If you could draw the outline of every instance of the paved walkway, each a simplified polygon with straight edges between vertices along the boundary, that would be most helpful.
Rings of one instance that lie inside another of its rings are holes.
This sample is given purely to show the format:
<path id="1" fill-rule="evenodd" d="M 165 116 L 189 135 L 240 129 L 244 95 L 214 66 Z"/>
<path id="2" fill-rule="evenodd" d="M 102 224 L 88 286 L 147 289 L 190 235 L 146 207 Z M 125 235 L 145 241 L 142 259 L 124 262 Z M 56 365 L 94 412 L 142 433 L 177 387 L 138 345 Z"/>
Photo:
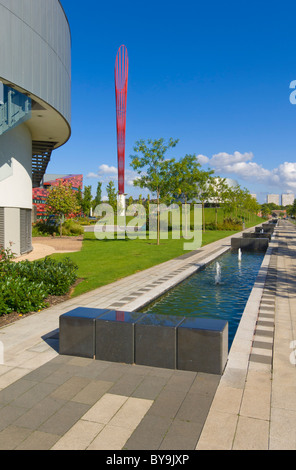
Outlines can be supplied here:
<path id="1" fill-rule="evenodd" d="M 296 450 L 296 379 L 295 356 L 293 352 L 296 348 L 296 305 L 295 301 L 296 291 L 296 227 L 288 222 L 280 221 L 265 261 L 269 261 L 259 309 L 251 308 L 259 293 L 254 290 L 245 311 L 246 316 L 242 321 L 229 356 L 228 364 L 222 377 L 196 449 L 251 450 Z M 248 334 L 254 330 L 254 335 Z"/>
<path id="2" fill-rule="evenodd" d="M 130 311 L 138 308 L 195 271 L 197 266 L 208 262 L 230 248 L 230 237 L 202 248 L 189 257 L 188 254 L 63 303 L 0 329 L 0 339 L 4 346 L 4 360 L 0 367 L 0 449 L 141 449 L 183 450 L 204 449 L 268 449 L 283 448 L 296 449 L 295 400 L 295 365 L 290 363 L 291 343 L 294 339 L 295 308 L 292 304 L 295 279 L 295 228 L 286 224 L 277 229 L 278 237 L 274 239 L 264 261 L 261 274 L 246 307 L 247 315 L 241 323 L 237 337 L 231 350 L 227 367 L 221 379 L 215 375 L 106 362 L 58 355 L 58 320 L 60 315 L 78 306 L 114 308 Z"/>
<path id="3" fill-rule="evenodd" d="M 33 237 L 33 250 L 29 253 L 19 256 L 13 260 L 17 262 L 25 260 L 32 261 L 48 256 L 55 253 L 67 253 L 80 251 L 82 247 L 83 237 L 81 236 L 74 237 Z"/>

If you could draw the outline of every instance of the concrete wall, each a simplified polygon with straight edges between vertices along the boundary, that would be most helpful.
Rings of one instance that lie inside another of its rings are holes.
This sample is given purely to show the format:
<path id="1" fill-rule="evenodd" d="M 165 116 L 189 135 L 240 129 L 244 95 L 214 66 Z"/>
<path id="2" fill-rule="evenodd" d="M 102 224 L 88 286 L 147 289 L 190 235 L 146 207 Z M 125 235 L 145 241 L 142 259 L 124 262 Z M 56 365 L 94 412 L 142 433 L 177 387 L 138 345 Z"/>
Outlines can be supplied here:
<path id="1" fill-rule="evenodd" d="M 41 141 L 47 143 L 54 143 L 56 148 L 64 144 L 70 136 L 71 104 L 71 40 L 69 24 L 59 0 L 0 0 L 0 81 L 22 93 L 28 95 L 32 101 L 32 110 L 30 119 L 0 136 L 0 206 L 2 210 L 0 231 L 5 247 L 9 247 L 9 242 L 13 242 L 13 251 L 18 255 L 31 249 L 30 237 L 31 215 L 27 210 L 32 211 L 32 141 Z"/>
<path id="2" fill-rule="evenodd" d="M 4 79 L 37 96 L 57 110 L 70 123 L 71 111 L 70 107 L 71 79 L 71 39 L 69 25 L 61 4 L 58 0 L 0 0 L 0 79 Z"/>
<path id="3" fill-rule="evenodd" d="M 4 240 L 5 246 L 11 249 L 13 253 L 20 254 L 21 251 L 20 246 L 21 245 L 20 238 L 20 208 L 5 208 L 4 211 L 5 223 Z"/>
<path id="4" fill-rule="evenodd" d="M 17 127 L 7 132 L 0 137 L 0 174 L 2 167 L 7 167 L 11 169 L 4 174 L 7 176 L 0 181 L 0 207 L 6 207 L 23 208 L 32 209 L 32 184 L 31 180 L 32 168 L 32 146 L 31 135 L 26 125 L 22 124 Z"/>

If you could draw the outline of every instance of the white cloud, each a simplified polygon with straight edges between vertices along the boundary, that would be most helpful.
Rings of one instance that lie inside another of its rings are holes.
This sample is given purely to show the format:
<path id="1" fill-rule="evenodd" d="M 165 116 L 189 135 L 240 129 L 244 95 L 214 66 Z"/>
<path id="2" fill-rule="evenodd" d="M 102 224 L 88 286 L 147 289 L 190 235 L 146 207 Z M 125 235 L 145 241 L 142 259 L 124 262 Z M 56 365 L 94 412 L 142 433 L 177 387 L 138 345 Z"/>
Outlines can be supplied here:
<path id="1" fill-rule="evenodd" d="M 207 163 L 209 162 L 209 158 L 208 157 L 201 154 L 196 157 L 198 162 L 202 165 Z"/>
<path id="2" fill-rule="evenodd" d="M 108 164 L 101 164 L 99 168 L 98 175 L 105 175 L 105 174 L 109 175 L 113 175 L 117 174 L 117 170 L 118 171 L 116 167 L 107 165 Z"/>
<path id="3" fill-rule="evenodd" d="M 253 154 L 251 153 L 245 153 L 243 154 L 237 151 L 236 151 L 232 154 L 230 154 L 223 152 L 213 155 L 214 156 L 210 159 L 211 165 L 212 165 L 217 168 L 222 168 L 226 166 L 238 164 L 240 163 L 249 161 L 253 159 Z"/>
<path id="4" fill-rule="evenodd" d="M 246 181 L 261 183 L 271 186 L 277 186 L 286 191 L 291 190 L 296 188 L 296 163 L 286 162 L 271 170 L 267 169 L 252 160 L 255 158 L 252 152 L 241 153 L 236 150 L 232 155 L 225 152 L 218 153 L 209 158 L 205 156 L 198 156 L 197 158 L 202 157 L 200 162 L 208 163 L 217 173 L 221 173 L 224 175 L 232 174 Z"/>
<path id="5" fill-rule="evenodd" d="M 91 172 L 87 174 L 87 178 L 98 178 L 98 177 L 97 173 Z"/>
<path id="6" fill-rule="evenodd" d="M 98 179 L 103 183 L 107 183 L 111 180 L 115 182 L 116 181 L 118 181 L 118 170 L 116 167 L 107 165 L 108 164 L 104 164 L 100 165 L 97 172 L 90 172 L 87 174 L 87 178 L 91 178 Z M 133 186 L 133 181 L 139 176 L 135 172 L 129 169 L 125 169 L 125 182 L 127 186 Z"/>
<path id="7" fill-rule="evenodd" d="M 100 165 L 97 172 L 91 172 L 87 174 L 87 178 L 93 178 L 98 179 L 102 182 L 107 182 L 111 180 L 117 180 L 118 178 L 118 172 L 116 167 L 107 165 L 108 164 L 103 164 L 101 165 Z"/>
<path id="8" fill-rule="evenodd" d="M 279 165 L 279 167 L 273 170 L 273 181 L 280 184 L 283 181 L 285 181 L 286 185 L 291 188 L 296 188 L 296 163 L 288 162 L 284 162 L 283 164 Z"/>

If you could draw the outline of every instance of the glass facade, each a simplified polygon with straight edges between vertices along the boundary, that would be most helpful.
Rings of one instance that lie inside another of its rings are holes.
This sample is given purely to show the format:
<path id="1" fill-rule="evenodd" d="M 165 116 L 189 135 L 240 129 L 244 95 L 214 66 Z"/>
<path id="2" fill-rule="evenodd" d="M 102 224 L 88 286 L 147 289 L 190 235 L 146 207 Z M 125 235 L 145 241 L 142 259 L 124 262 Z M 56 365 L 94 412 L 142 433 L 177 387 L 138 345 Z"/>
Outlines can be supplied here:
<path id="1" fill-rule="evenodd" d="M 7 86 L 0 82 L 0 135 L 22 123 L 27 120 L 31 118 L 31 108 L 32 106 L 31 99 L 25 95 Z"/>

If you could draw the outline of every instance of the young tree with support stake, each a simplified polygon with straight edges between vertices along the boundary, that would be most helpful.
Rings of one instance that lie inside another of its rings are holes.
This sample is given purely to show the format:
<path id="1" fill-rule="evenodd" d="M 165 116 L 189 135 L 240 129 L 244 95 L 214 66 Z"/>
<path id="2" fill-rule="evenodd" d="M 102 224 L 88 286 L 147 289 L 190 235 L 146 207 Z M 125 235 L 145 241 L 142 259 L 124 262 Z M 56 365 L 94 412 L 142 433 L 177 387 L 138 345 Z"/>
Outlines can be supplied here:
<path id="1" fill-rule="evenodd" d="M 46 211 L 48 215 L 54 215 L 58 218 L 60 227 L 60 237 L 62 237 L 62 225 L 65 217 L 68 217 L 73 214 L 74 215 L 78 213 L 81 209 L 77 203 L 77 198 L 76 194 L 72 190 L 71 184 L 63 184 L 61 181 L 58 186 L 51 187 L 47 200 L 46 207 Z"/>
<path id="2" fill-rule="evenodd" d="M 83 194 L 82 205 L 82 207 L 84 215 L 88 217 L 90 215 L 90 211 L 92 206 L 92 201 L 91 186 L 85 186 Z"/>
<path id="3" fill-rule="evenodd" d="M 102 182 L 98 182 L 97 186 L 96 195 L 92 202 L 92 208 L 94 209 L 99 205 L 102 203 Z"/>
<path id="4" fill-rule="evenodd" d="M 168 150 L 173 148 L 177 145 L 178 140 L 169 139 L 167 144 L 163 138 L 154 140 L 150 139 L 147 142 L 142 139 L 136 142 L 134 149 L 135 155 L 131 155 L 132 160 L 131 167 L 138 173 L 139 177 L 134 180 L 134 185 L 142 188 L 146 188 L 152 193 L 156 194 L 157 202 L 157 245 L 160 245 L 160 215 L 159 211 L 161 199 L 165 198 L 172 190 L 172 166 L 176 159 L 167 159 L 166 154 Z"/>
<path id="5" fill-rule="evenodd" d="M 226 178 L 222 178 L 218 176 L 213 178 L 212 187 L 212 199 L 215 205 L 215 220 L 216 230 L 218 226 L 218 206 L 222 206 L 226 203 L 228 195 L 228 191 L 229 187 L 226 181 Z"/>
<path id="6" fill-rule="evenodd" d="M 114 212 L 116 213 L 117 211 L 117 194 L 114 183 L 111 179 L 106 188 L 108 198 L 108 202 L 111 207 L 112 207 Z"/>
<path id="7" fill-rule="evenodd" d="M 196 186 L 196 198 L 200 201 L 202 205 L 203 223 L 203 232 L 205 232 L 205 203 L 211 198 L 213 194 L 213 190 L 212 183 L 213 178 L 212 176 L 214 172 L 213 170 L 209 170 L 207 171 L 202 171 L 200 176 L 201 176 L 199 181 Z"/>
<path id="8" fill-rule="evenodd" d="M 173 164 L 173 175 L 174 193 L 180 197 L 184 200 L 185 208 L 185 236 L 187 236 L 187 202 L 195 198 L 196 194 L 196 186 L 198 182 L 202 179 L 202 170 L 200 170 L 201 165 L 197 160 L 195 155 L 187 155 Z"/>

